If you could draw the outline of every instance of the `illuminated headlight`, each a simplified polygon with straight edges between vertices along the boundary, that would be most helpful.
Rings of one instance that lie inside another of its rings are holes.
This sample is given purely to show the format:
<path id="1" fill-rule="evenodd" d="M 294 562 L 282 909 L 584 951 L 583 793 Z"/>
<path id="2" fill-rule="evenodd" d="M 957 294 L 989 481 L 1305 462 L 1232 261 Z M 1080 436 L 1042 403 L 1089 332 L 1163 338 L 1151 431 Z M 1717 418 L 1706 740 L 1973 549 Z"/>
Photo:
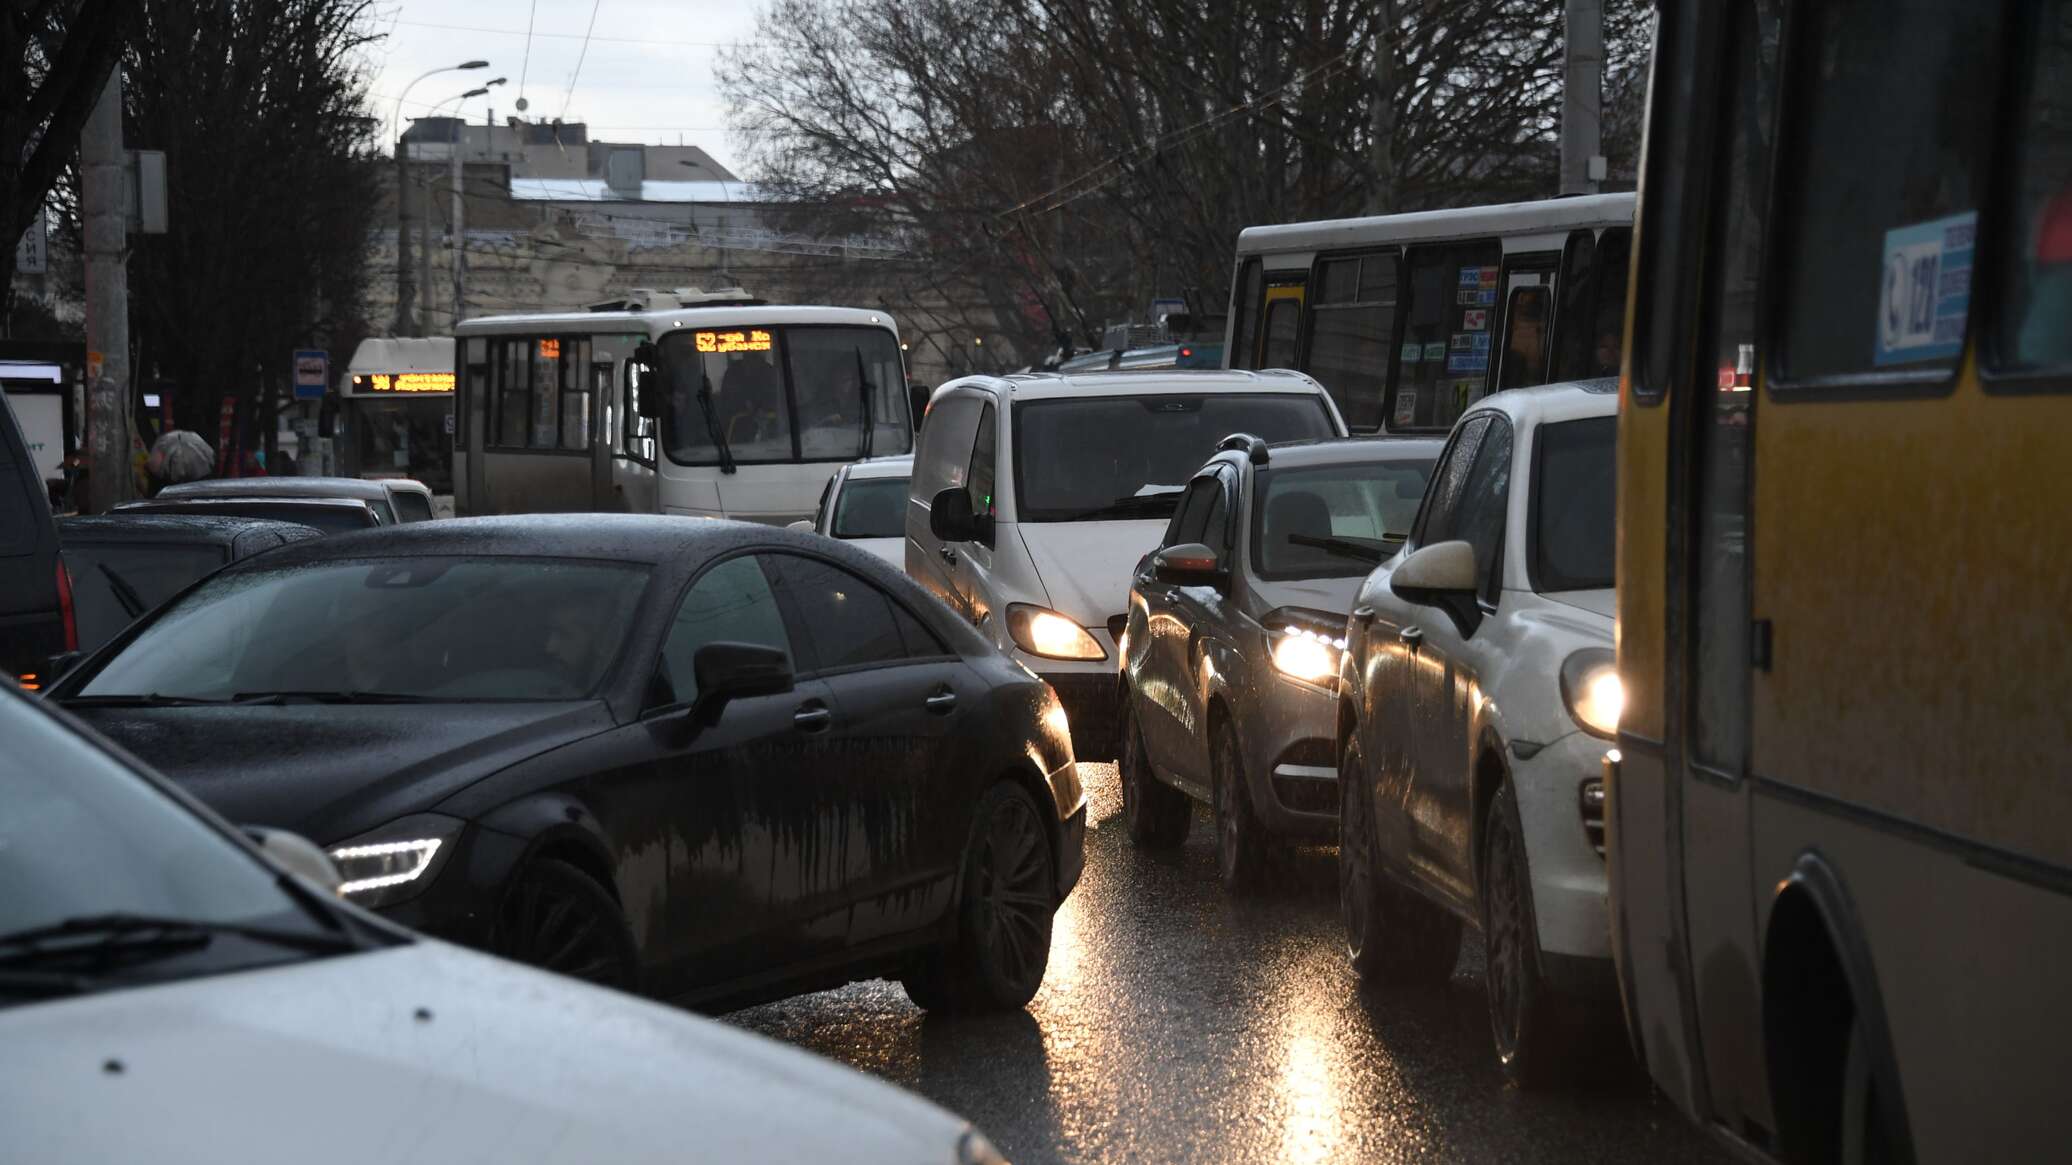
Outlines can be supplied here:
<path id="1" fill-rule="evenodd" d="M 422 814 L 405 818 L 332 847 L 327 851 L 342 878 L 339 893 L 362 905 L 372 907 L 399 902 L 422 890 L 442 866 L 463 823 L 456 819 L 437 814 Z"/>
<path id="2" fill-rule="evenodd" d="M 1563 663 L 1560 679 L 1563 699 L 1570 715 L 1584 730 L 1608 739 L 1615 737 L 1625 701 L 1623 684 L 1616 670 L 1614 653 L 1607 649 L 1589 648 L 1571 654 Z"/>
<path id="3" fill-rule="evenodd" d="M 1007 625 L 1013 641 L 1024 651 L 1041 657 L 1065 660 L 1103 660 L 1107 653 L 1085 628 L 1070 618 L 1051 610 L 1029 604 L 1010 604 L 1007 614 Z"/>
<path id="4" fill-rule="evenodd" d="M 1336 627 L 1328 616 L 1276 612 L 1268 616 L 1267 623 L 1271 645 L 1271 657 L 1277 670 L 1288 677 L 1313 684 L 1328 686 L 1334 683 L 1339 673 L 1341 657 L 1346 645 L 1341 625 Z"/>

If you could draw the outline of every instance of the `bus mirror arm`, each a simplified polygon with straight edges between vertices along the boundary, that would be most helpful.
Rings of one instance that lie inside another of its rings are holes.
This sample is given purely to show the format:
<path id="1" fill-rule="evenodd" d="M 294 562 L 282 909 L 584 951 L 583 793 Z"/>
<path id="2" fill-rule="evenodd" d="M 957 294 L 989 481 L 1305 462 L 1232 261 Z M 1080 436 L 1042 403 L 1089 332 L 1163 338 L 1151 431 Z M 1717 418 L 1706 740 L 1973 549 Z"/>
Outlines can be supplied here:
<path id="1" fill-rule="evenodd" d="M 636 347 L 629 364 L 640 369 L 640 380 L 643 386 L 650 377 L 661 380 L 661 359 L 659 349 L 651 341 L 643 341 Z M 664 393 L 641 391 L 635 394 L 634 404 L 637 415 L 647 419 L 659 419 L 662 413 Z"/>

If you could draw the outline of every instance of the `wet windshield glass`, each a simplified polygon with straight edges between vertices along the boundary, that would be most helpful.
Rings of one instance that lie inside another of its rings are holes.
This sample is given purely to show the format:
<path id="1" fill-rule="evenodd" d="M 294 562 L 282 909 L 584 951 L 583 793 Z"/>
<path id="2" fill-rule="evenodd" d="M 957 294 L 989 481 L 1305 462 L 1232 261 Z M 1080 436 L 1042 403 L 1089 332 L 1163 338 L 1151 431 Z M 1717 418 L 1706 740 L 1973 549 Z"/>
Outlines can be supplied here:
<path id="1" fill-rule="evenodd" d="M 1306 468 L 1268 469 L 1254 505 L 1253 563 L 1259 576 L 1274 579 L 1340 577 L 1365 574 L 1402 543 L 1415 517 L 1436 458 L 1429 455 L 1414 458 Z"/>
<path id="2" fill-rule="evenodd" d="M 831 533 L 839 539 L 903 537 L 905 509 L 908 498 L 909 478 L 851 480 L 838 497 Z"/>
<path id="3" fill-rule="evenodd" d="M 214 544 L 142 543 L 83 543 L 67 541 L 62 548 L 73 589 L 80 651 L 90 651 L 102 645 L 134 620 L 225 563 L 225 549 Z"/>
<path id="4" fill-rule="evenodd" d="M 1535 436 L 1539 446 L 1532 501 L 1532 573 L 1535 589 L 1543 592 L 1611 588 L 1614 584 L 1616 462 L 1615 458 L 1616 418 L 1607 417 L 1542 425 Z"/>
<path id="5" fill-rule="evenodd" d="M 432 700 L 551 700 L 583 697 L 598 685 L 624 639 L 648 572 L 642 567 L 587 561 L 428 557 L 334 562 L 226 573 L 192 592 L 138 635 L 78 692 L 80 697 L 148 696 L 216 700 L 280 693 L 383 694 Z"/>
<path id="6" fill-rule="evenodd" d="M 1213 453 L 1219 440 L 1234 433 L 1249 433 L 1270 442 L 1335 436 L 1323 398 L 1305 395 L 1232 395 L 1201 396 L 1151 395 L 1032 401 L 1016 405 L 1015 432 L 1016 516 L 1021 522 L 1167 518 L 1189 479 Z"/>
<path id="7" fill-rule="evenodd" d="M 663 341 L 671 392 L 663 439 L 671 460 L 688 465 L 849 460 L 911 453 L 911 432 L 903 366 L 894 334 L 881 328 L 825 326 L 741 327 L 677 331 Z M 872 422 L 866 439 L 863 414 L 867 397 Z"/>

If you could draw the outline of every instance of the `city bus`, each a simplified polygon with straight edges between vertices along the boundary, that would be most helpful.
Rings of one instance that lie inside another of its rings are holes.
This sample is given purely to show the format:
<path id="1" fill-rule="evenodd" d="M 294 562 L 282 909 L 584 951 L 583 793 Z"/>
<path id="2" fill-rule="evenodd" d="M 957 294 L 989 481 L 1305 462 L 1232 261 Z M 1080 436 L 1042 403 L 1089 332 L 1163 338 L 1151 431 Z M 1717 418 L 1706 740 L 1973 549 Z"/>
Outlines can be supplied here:
<path id="1" fill-rule="evenodd" d="M 1498 389 L 1615 374 L 1621 348 L 1635 195 L 1615 193 L 1530 202 L 1246 228 L 1239 236 L 1224 348 L 1226 368 L 1298 368 L 1325 384 L 1354 433 L 1446 433 L 1469 404 Z"/>
<path id="2" fill-rule="evenodd" d="M 2001 1161 L 2063 1159 L 2062 1105 L 2072 1063 L 2072 537 L 2062 490 L 2072 452 L 2072 2 L 1702 3 L 1660 3 L 1618 437 L 1617 658 L 1625 705 L 1604 777 L 1613 945 L 1631 1034 L 1656 1084 L 1691 1116 L 1744 1148 L 1791 1161 Z"/>
<path id="3" fill-rule="evenodd" d="M 338 435 L 339 471 L 347 477 L 409 477 L 424 483 L 436 496 L 453 494 L 453 423 L 455 392 L 454 343 L 450 337 L 368 338 L 359 343 L 341 381 L 341 413 Z"/>
<path id="4" fill-rule="evenodd" d="M 731 302 L 719 307 L 661 292 L 586 312 L 500 316 L 465 321 L 457 327 L 456 511 L 465 514 L 565 511 L 622 511 L 733 518 L 779 525 L 810 517 L 835 468 L 863 457 L 910 453 L 913 430 L 898 335 L 891 316 L 866 309 Z"/>

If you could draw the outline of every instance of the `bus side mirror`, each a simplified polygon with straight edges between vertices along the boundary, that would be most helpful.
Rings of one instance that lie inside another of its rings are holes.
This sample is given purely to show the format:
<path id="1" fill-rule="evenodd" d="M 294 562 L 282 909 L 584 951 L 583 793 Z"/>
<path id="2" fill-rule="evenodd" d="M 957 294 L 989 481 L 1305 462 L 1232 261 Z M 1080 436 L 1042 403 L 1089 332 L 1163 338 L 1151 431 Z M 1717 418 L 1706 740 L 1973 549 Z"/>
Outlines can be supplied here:
<path id="1" fill-rule="evenodd" d="M 656 419 L 662 415 L 663 393 L 659 391 L 648 391 L 650 378 L 658 382 L 661 378 L 661 360 L 658 348 L 652 342 L 643 341 L 636 348 L 629 363 L 629 372 L 635 375 L 628 383 L 634 412 L 643 418 Z"/>

